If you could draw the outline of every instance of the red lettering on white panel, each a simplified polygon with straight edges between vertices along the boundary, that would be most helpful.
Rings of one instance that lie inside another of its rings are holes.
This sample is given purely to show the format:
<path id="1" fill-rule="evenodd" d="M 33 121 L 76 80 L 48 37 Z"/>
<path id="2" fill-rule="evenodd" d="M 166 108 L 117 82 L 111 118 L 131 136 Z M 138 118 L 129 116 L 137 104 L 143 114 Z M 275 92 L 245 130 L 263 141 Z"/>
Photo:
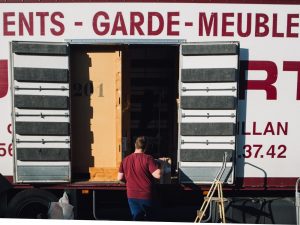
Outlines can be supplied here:
<path id="1" fill-rule="evenodd" d="M 8 60 L 0 60 L 0 98 L 2 98 L 6 96 L 8 92 Z"/>

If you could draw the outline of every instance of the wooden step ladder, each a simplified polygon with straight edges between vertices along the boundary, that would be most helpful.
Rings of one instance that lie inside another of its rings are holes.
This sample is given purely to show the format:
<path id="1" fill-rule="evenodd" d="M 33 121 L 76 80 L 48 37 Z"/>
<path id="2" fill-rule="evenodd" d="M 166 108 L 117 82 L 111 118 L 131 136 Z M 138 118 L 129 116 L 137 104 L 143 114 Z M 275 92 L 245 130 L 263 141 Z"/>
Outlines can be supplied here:
<path id="1" fill-rule="evenodd" d="M 202 220 L 207 210 L 209 205 L 213 202 L 217 202 L 217 209 L 219 212 L 219 216 L 222 223 L 226 223 L 225 217 L 224 202 L 228 200 L 223 198 L 223 192 L 222 187 L 223 181 L 222 183 L 221 178 L 226 168 L 226 162 L 227 154 L 225 151 L 223 158 L 223 162 L 222 166 L 218 172 L 209 190 L 207 195 L 204 199 L 204 201 L 200 209 L 198 211 L 197 209 L 197 214 L 196 218 L 194 222 L 199 224 Z M 217 191 L 217 197 L 214 197 L 215 191 Z"/>

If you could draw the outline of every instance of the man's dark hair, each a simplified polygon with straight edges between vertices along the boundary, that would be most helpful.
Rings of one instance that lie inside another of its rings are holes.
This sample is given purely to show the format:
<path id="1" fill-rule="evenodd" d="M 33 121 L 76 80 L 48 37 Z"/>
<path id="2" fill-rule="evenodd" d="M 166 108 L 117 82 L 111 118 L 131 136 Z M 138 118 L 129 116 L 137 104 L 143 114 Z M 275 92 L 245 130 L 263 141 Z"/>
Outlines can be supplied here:
<path id="1" fill-rule="evenodd" d="M 138 149 L 143 149 L 141 150 L 145 151 L 147 143 L 146 137 L 144 136 L 139 136 L 141 137 L 137 137 L 135 144 L 135 148 Z"/>

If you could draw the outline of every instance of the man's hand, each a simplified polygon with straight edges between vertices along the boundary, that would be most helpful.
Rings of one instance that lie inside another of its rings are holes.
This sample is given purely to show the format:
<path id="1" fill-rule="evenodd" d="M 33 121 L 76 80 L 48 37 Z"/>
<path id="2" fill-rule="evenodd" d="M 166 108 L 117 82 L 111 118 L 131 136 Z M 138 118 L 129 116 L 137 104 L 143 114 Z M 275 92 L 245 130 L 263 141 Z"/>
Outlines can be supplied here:
<path id="1" fill-rule="evenodd" d="M 118 181 L 123 181 L 124 182 L 125 181 L 124 177 L 124 173 L 120 173 L 119 171 L 117 178 Z"/>
<path id="2" fill-rule="evenodd" d="M 160 179 L 161 177 L 161 171 L 162 170 L 158 169 L 156 170 L 152 173 L 152 176 L 157 179 Z"/>

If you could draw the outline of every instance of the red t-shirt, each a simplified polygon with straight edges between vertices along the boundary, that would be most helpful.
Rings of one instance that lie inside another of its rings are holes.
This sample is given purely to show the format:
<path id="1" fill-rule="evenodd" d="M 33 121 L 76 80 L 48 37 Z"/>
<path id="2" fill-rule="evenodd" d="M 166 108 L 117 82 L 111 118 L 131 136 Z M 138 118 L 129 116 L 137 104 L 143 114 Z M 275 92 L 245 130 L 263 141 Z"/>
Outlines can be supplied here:
<path id="1" fill-rule="evenodd" d="M 124 173 L 125 178 L 126 182 L 127 192 L 127 198 L 147 199 L 151 199 L 152 195 L 152 190 L 154 182 L 154 177 L 153 179 L 152 173 L 158 169 L 159 167 L 152 156 L 142 153 L 133 153 L 126 157 L 125 157 L 120 166 L 119 171 L 120 173 Z"/>

